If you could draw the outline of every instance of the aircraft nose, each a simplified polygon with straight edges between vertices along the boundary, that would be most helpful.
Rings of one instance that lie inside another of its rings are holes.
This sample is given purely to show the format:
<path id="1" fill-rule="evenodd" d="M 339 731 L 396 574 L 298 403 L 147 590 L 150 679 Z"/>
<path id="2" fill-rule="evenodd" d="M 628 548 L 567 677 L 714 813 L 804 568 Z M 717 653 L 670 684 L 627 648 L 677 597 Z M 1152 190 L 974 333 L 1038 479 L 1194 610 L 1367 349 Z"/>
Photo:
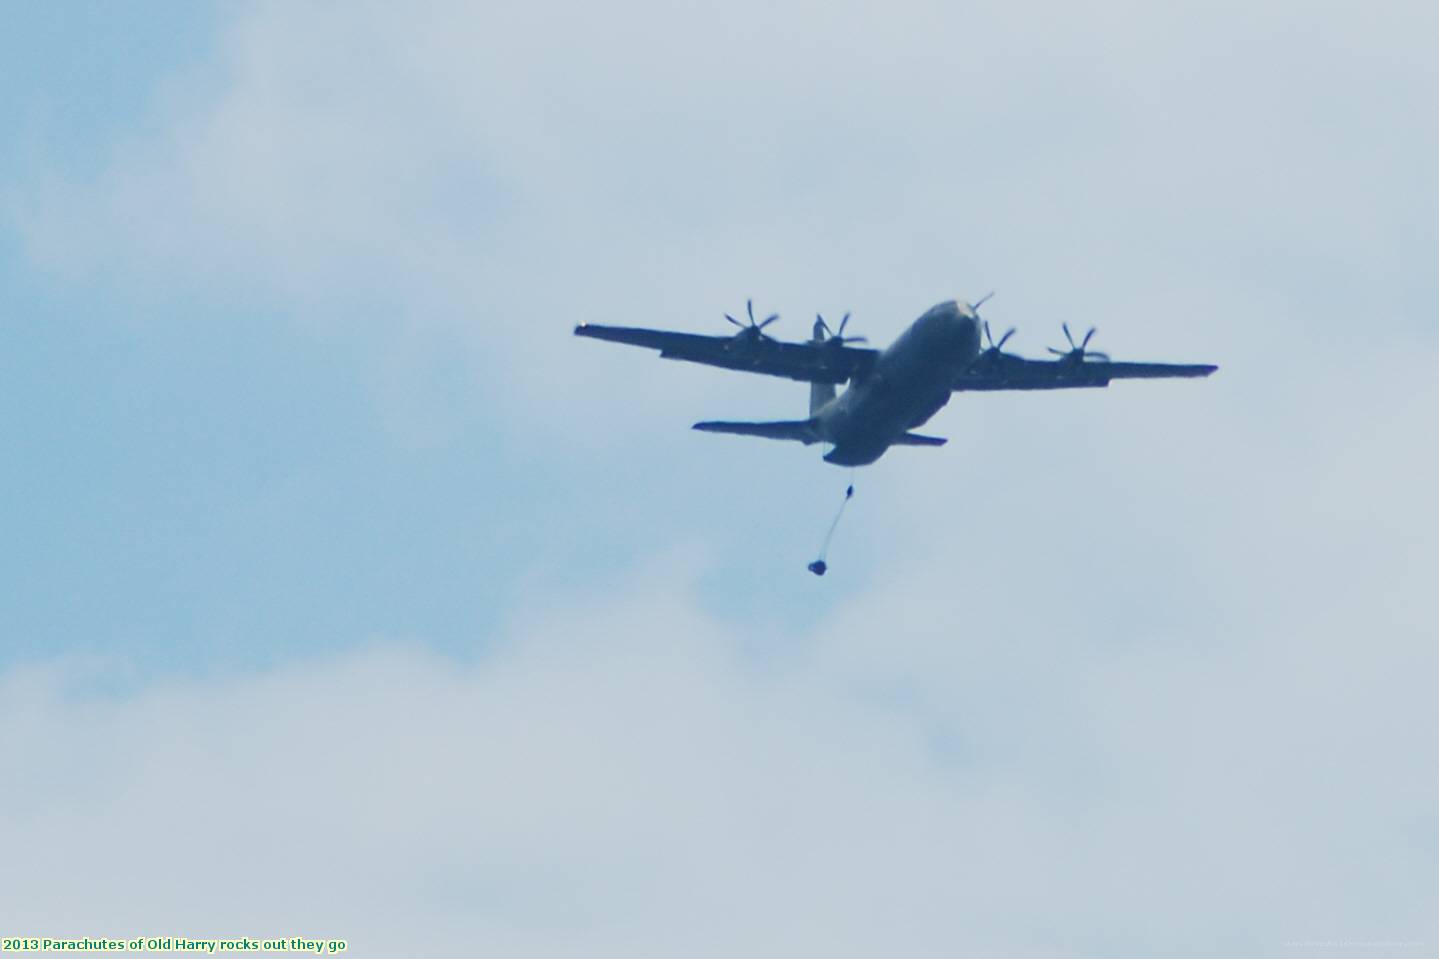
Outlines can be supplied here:
<path id="1" fill-rule="evenodd" d="M 980 337 L 980 321 L 972 308 L 962 300 L 956 299 L 943 302 L 934 306 L 916 321 L 916 329 L 948 360 L 960 360 L 977 354 Z"/>
<path id="2" fill-rule="evenodd" d="M 977 352 L 980 342 L 981 321 L 974 309 L 961 301 L 956 304 L 957 308 L 953 321 L 953 326 L 957 333 L 963 349 L 967 353 Z"/>

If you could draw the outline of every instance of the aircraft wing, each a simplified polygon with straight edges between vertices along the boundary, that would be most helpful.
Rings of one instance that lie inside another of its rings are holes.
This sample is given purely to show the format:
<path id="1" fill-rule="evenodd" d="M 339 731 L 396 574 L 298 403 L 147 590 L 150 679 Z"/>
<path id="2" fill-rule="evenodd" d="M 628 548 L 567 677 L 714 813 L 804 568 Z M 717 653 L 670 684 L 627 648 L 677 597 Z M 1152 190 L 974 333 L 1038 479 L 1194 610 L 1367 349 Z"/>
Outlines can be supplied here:
<path id="1" fill-rule="evenodd" d="M 659 350 L 662 358 L 683 360 L 730 369 L 783 377 L 806 382 L 841 384 L 866 372 L 873 366 L 878 351 L 847 346 L 836 342 L 818 343 L 787 343 L 745 332 L 732 336 L 712 336 L 636 328 L 581 324 L 574 329 L 575 335 Z"/>
<path id="2" fill-rule="evenodd" d="M 1184 364 L 1121 362 L 1089 358 L 1062 357 L 1054 360 L 1033 360 L 1009 354 L 996 354 L 987 352 L 980 355 L 973 364 L 956 378 L 952 388 L 958 391 L 1036 390 L 1107 387 L 1111 381 L 1121 379 L 1176 378 L 1206 377 L 1219 367 L 1209 364 Z"/>

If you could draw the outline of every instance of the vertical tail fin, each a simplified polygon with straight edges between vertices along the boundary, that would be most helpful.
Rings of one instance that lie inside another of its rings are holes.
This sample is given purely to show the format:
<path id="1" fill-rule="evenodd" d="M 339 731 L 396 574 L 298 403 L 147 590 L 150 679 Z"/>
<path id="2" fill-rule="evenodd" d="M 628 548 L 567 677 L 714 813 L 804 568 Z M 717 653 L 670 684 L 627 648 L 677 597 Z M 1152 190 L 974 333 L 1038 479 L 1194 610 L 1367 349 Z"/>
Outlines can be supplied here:
<path id="1" fill-rule="evenodd" d="M 810 394 L 809 415 L 813 419 L 822 407 L 834 399 L 836 395 L 836 388 L 834 384 L 813 382 L 810 387 Z M 813 330 L 812 343 L 823 343 L 826 338 L 826 328 L 822 318 L 817 317 Z"/>

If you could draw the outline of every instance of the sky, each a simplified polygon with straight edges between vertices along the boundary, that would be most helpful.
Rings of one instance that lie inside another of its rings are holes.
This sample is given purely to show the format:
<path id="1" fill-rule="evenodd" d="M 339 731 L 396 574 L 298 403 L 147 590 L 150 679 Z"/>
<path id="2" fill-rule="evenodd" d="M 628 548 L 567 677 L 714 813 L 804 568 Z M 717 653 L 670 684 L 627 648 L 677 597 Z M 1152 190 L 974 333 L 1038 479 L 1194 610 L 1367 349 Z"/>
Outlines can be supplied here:
<path id="1" fill-rule="evenodd" d="M 0 676 L 1 931 L 6 934 L 344 937 L 353 955 L 714 956 L 995 956 L 1302 955 L 1338 949 L 1425 956 L 1439 947 L 1439 780 L 1432 587 L 1439 572 L 1434 324 L 1435 9 L 1418 3 L 664 3 L 152 3 L 136 8 L 79 0 L 0 13 Z M 882 346 L 933 303 L 995 292 L 983 313 L 1020 354 L 1041 355 L 1066 321 L 1119 359 L 1219 363 L 1208 381 L 1121 383 L 1101 392 L 960 395 L 926 427 L 950 445 L 898 450 L 852 475 L 799 445 L 693 433 L 692 421 L 803 416 L 805 385 L 680 364 L 570 335 L 578 321 L 722 333 L 748 296 L 793 339 L 822 311 Z M 805 572 L 851 479 L 857 487 L 820 580 Z"/>

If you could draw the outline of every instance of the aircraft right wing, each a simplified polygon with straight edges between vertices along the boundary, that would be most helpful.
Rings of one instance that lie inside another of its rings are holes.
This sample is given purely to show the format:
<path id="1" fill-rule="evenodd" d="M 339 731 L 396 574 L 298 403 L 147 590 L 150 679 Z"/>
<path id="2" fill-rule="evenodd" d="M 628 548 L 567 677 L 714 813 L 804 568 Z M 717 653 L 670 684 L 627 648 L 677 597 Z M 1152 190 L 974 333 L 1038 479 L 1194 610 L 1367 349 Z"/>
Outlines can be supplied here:
<path id="1" fill-rule="evenodd" d="M 1052 360 L 1035 360 L 990 350 L 982 353 L 970 367 L 957 376 L 951 389 L 958 391 L 1040 390 L 1075 388 L 1103 388 L 1116 379 L 1185 378 L 1206 377 L 1218 369 L 1213 364 L 1184 364 L 1121 362 L 1071 355 Z"/>
<path id="2" fill-rule="evenodd" d="M 878 355 L 876 350 L 848 346 L 837 341 L 792 343 L 779 341 L 763 334 L 752 334 L 747 330 L 732 336 L 711 336 L 649 329 L 582 324 L 575 328 L 574 335 L 660 350 L 660 357 L 688 361 L 735 370 L 778 376 L 806 382 L 842 384 L 869 371 Z"/>

